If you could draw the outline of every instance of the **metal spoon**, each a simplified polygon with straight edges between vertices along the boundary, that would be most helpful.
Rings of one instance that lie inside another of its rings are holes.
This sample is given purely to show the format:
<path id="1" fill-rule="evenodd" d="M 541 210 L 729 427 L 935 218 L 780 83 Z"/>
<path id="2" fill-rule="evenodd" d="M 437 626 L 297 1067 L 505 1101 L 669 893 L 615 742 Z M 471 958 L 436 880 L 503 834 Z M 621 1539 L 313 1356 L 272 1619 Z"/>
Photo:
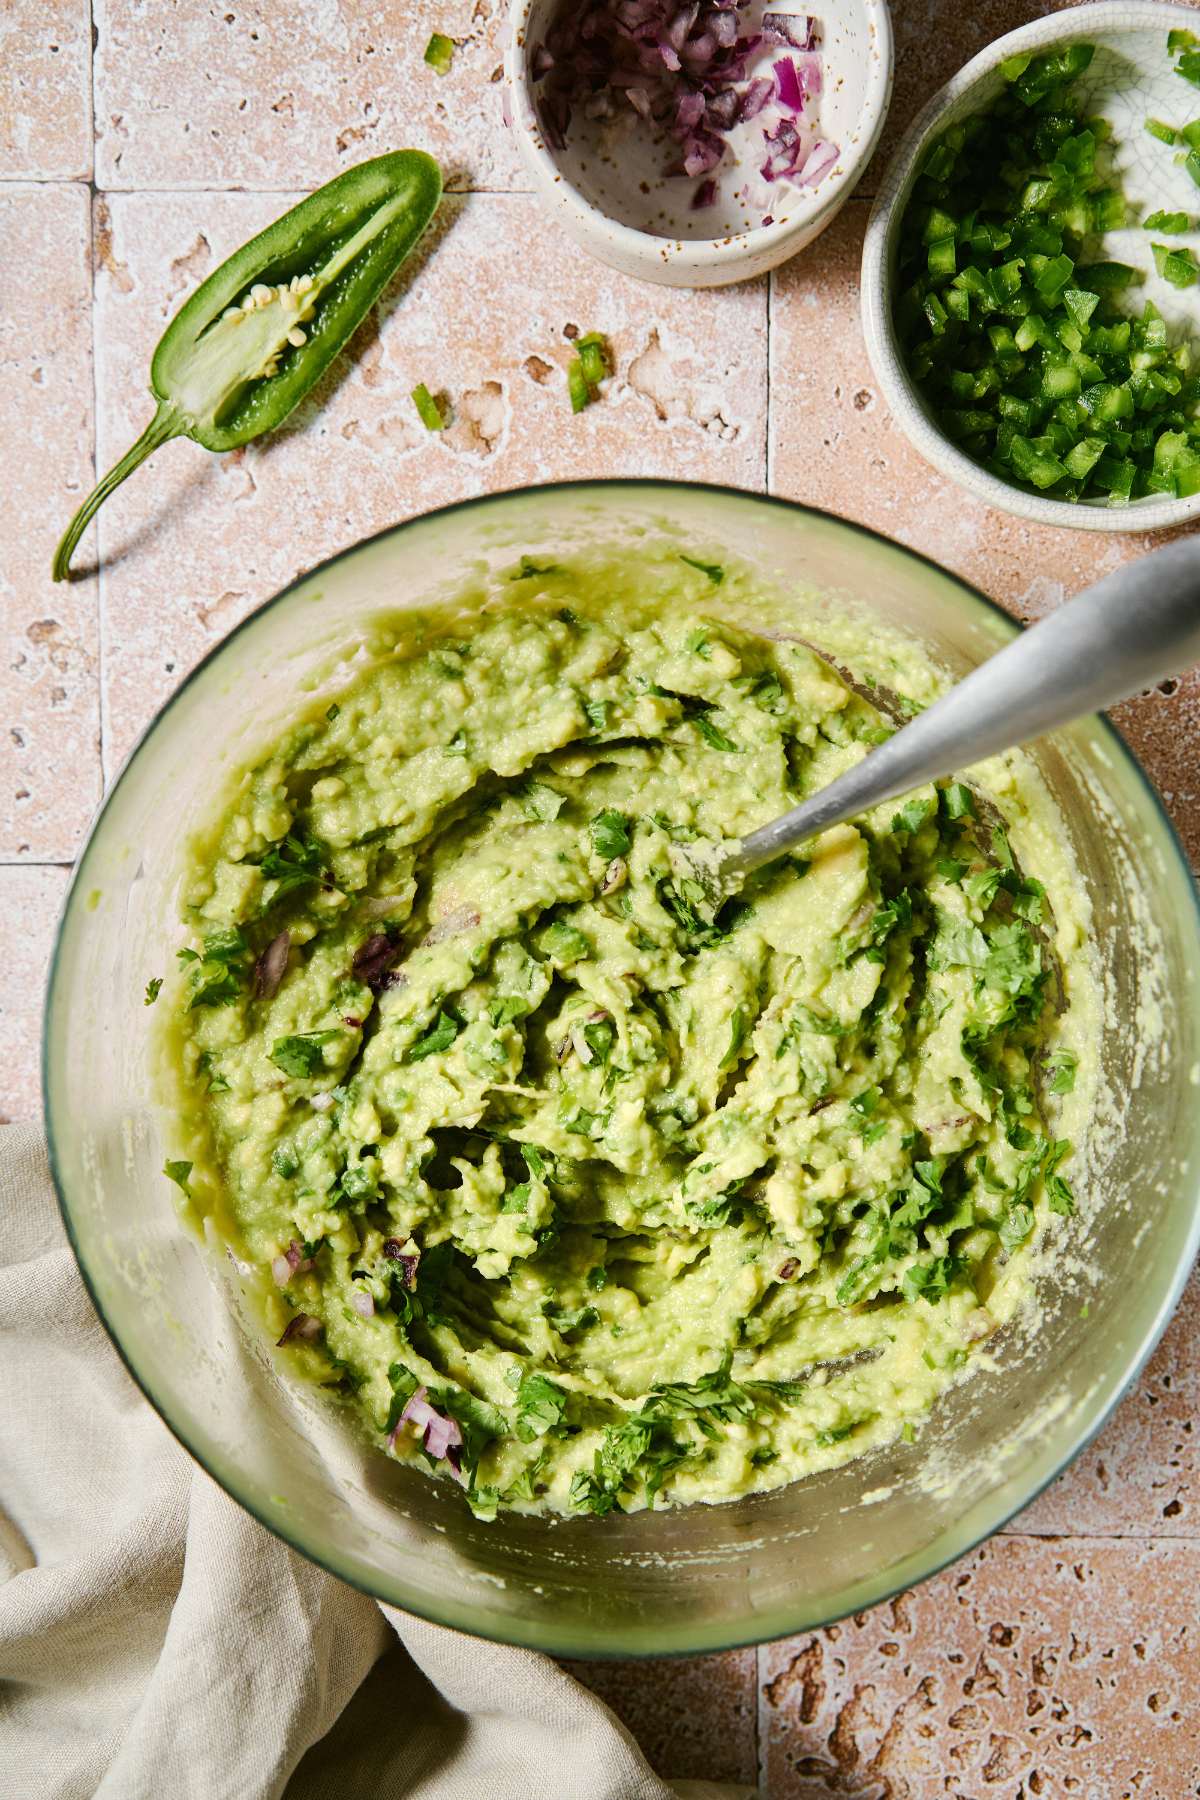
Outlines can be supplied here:
<path id="1" fill-rule="evenodd" d="M 804 803 L 738 841 L 696 850 L 688 860 L 710 894 L 726 897 L 738 891 L 747 874 L 819 833 L 881 803 L 1115 703 L 1200 659 L 1200 538 L 1173 543 L 1120 569 L 1088 588 L 991 657 L 887 741 Z"/>

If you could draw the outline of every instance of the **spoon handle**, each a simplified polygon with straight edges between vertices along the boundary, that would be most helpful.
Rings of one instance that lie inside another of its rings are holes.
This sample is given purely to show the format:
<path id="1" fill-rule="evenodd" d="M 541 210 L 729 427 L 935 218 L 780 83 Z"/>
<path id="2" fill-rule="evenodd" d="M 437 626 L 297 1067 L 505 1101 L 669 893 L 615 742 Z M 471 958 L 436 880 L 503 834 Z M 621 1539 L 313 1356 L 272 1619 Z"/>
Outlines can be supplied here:
<path id="1" fill-rule="evenodd" d="M 1026 631 L 978 667 L 881 746 L 793 811 L 749 834 L 722 859 L 722 878 L 740 877 L 811 836 L 887 800 L 1117 702 L 1200 659 L 1200 537 L 1171 544 L 1108 575 Z"/>

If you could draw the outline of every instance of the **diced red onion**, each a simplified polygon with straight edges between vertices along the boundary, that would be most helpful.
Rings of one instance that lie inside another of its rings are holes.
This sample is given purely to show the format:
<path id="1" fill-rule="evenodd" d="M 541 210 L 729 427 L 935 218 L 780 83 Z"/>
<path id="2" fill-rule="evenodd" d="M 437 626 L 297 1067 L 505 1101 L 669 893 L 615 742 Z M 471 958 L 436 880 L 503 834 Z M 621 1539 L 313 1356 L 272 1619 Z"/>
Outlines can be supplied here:
<path id="1" fill-rule="evenodd" d="M 289 1321 L 277 1344 L 281 1346 L 293 1341 L 311 1342 L 320 1335 L 323 1328 L 320 1320 L 303 1312 L 297 1312 Z"/>
<path id="2" fill-rule="evenodd" d="M 279 933 L 271 941 L 256 961 L 253 982 L 254 997 L 258 999 L 271 999 L 277 991 L 287 967 L 291 943 L 290 932 L 286 929 Z"/>
<path id="3" fill-rule="evenodd" d="M 813 45 L 816 21 L 813 17 L 802 14 L 797 15 L 776 11 L 767 11 L 762 15 L 762 35 L 769 40 L 803 50 L 810 49 Z"/>
<path id="4" fill-rule="evenodd" d="M 375 1311 L 375 1303 L 372 1294 L 363 1288 L 355 1287 L 350 1296 L 350 1304 L 359 1315 L 365 1319 L 373 1318 Z"/>
<path id="5" fill-rule="evenodd" d="M 563 0 L 542 44 L 531 52 L 532 77 L 540 84 L 539 111 L 547 143 L 561 149 L 575 111 L 593 120 L 608 120 L 622 104 L 680 149 L 665 172 L 699 181 L 691 206 L 698 211 L 715 204 L 719 188 L 709 178 L 724 156 L 724 133 L 772 108 L 774 113 L 796 119 L 821 88 L 820 57 L 813 51 L 815 22 L 811 16 L 773 10 L 764 14 L 762 32 L 743 31 L 750 0 Z M 796 180 L 811 161 L 804 182 L 814 186 L 830 165 L 818 140 L 778 140 L 777 117 L 767 129 L 768 155 L 761 172 L 767 181 Z M 763 43 L 782 45 L 799 54 L 776 59 L 773 76 L 748 74 L 750 62 Z"/>
<path id="6" fill-rule="evenodd" d="M 774 62 L 773 69 L 777 95 L 781 104 L 797 115 L 803 110 L 804 96 L 796 66 L 789 57 L 783 57 Z"/>
<path id="7" fill-rule="evenodd" d="M 814 147 L 804 165 L 799 178 L 802 184 L 808 186 L 816 186 L 836 163 L 840 152 L 838 146 L 820 139 Z"/>
<path id="8" fill-rule="evenodd" d="M 380 992 L 403 952 L 403 946 L 382 932 L 377 932 L 368 937 L 355 951 L 351 965 L 353 976 L 376 992 Z"/>
<path id="9" fill-rule="evenodd" d="M 800 83 L 806 98 L 812 98 L 819 95 L 823 90 L 822 61 L 820 54 L 814 51 L 801 53 L 789 59 L 797 71 Z"/>
<path id="10" fill-rule="evenodd" d="M 731 49 L 736 46 L 738 39 L 738 21 L 735 14 L 730 10 L 722 10 L 710 15 L 708 26 L 717 46 L 722 49 Z"/>
<path id="11" fill-rule="evenodd" d="M 686 174 L 692 177 L 704 175 L 717 166 L 723 154 L 723 147 L 719 140 L 710 134 L 697 132 L 684 141 L 683 164 Z"/>
<path id="12" fill-rule="evenodd" d="M 799 1261 L 793 1258 L 788 1258 L 780 1267 L 777 1273 L 777 1279 L 781 1281 L 791 1281 L 800 1268 Z"/>
<path id="13" fill-rule="evenodd" d="M 335 1105 L 333 1093 L 322 1091 L 310 1095 L 310 1104 L 313 1109 L 323 1113 L 328 1111 Z"/>
<path id="14" fill-rule="evenodd" d="M 421 941 L 422 948 L 432 946 L 476 927 L 480 922 L 480 913 L 470 906 L 460 905 L 446 913 L 434 923 Z"/>
<path id="15" fill-rule="evenodd" d="M 366 897 L 359 904 L 358 911 L 363 918 L 372 920 L 387 917 L 409 905 L 409 896 L 402 894 Z"/>
<path id="16" fill-rule="evenodd" d="M 294 1239 L 289 1242 L 287 1250 L 274 1258 L 271 1265 L 273 1275 L 279 1286 L 285 1287 L 293 1276 L 308 1273 L 314 1266 L 313 1258 L 304 1256 L 302 1246 Z"/>
<path id="17" fill-rule="evenodd" d="M 462 1432 L 456 1420 L 439 1412 L 429 1401 L 426 1388 L 422 1386 L 416 1389 L 401 1414 L 400 1422 L 415 1425 L 422 1433 L 423 1448 L 436 1460 L 449 1460 L 456 1473 L 460 1472 L 461 1459 L 450 1454 L 461 1449 L 463 1442 Z M 393 1449 L 399 1428 L 399 1423 L 391 1439 Z"/>
<path id="18" fill-rule="evenodd" d="M 752 79 L 740 96 L 737 116 L 739 121 L 746 121 L 758 115 L 772 97 L 774 90 L 773 79 L 763 76 Z"/>
<path id="19" fill-rule="evenodd" d="M 676 123 L 682 129 L 689 132 L 696 128 L 705 116 L 706 104 L 704 94 L 694 90 L 683 93 L 680 97 L 676 111 Z"/>
<path id="20" fill-rule="evenodd" d="M 383 1253 L 386 1258 L 400 1264 L 402 1285 L 410 1291 L 415 1290 L 417 1282 L 417 1274 L 420 1258 L 419 1250 L 407 1254 L 400 1241 L 394 1238 L 388 1238 L 383 1245 Z"/>

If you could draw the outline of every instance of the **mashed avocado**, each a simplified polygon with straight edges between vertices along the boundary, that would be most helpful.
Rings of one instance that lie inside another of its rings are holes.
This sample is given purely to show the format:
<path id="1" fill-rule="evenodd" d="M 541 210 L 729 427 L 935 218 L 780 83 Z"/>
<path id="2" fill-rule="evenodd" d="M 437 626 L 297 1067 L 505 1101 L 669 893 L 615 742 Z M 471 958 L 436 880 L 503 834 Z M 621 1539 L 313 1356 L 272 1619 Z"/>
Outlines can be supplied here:
<path id="1" fill-rule="evenodd" d="M 829 782 L 939 689 L 921 653 L 860 622 L 828 624 L 835 662 L 769 627 L 784 616 L 733 571 L 661 548 L 609 566 L 521 564 L 448 611 L 398 625 L 392 645 L 332 698 L 298 700 L 296 724 L 241 779 L 189 853 L 180 972 L 166 996 L 189 1157 L 170 1170 L 261 1276 L 268 1321 L 295 1369 L 341 1390 L 381 1450 L 455 1476 L 482 1517 L 504 1506 L 575 1513 L 729 1497 L 786 1483 L 915 1429 L 936 1396 L 1028 1298 L 1030 1258 L 1050 1215 L 1073 1212 L 1061 1109 L 1080 1108 L 1079 1021 L 1090 1004 L 1085 915 L 1060 827 L 1031 763 L 1017 755 L 880 809 L 755 877 L 713 917 L 678 853 L 690 841 L 738 837 Z"/>

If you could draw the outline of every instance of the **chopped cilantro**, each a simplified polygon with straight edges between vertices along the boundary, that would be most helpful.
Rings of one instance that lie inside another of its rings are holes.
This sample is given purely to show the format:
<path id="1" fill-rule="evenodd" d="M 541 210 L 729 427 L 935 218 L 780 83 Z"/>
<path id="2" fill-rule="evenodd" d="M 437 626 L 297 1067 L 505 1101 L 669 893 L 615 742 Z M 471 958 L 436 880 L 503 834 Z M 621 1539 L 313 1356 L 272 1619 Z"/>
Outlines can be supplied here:
<path id="1" fill-rule="evenodd" d="M 731 740 L 715 723 L 708 713 L 700 712 L 695 715 L 693 722 L 705 743 L 715 750 L 730 753 L 740 753 L 740 747 Z"/>
<path id="2" fill-rule="evenodd" d="M 523 1378 L 517 1391 L 514 1427 L 516 1435 L 522 1442 L 529 1443 L 557 1427 L 562 1421 L 566 1409 L 567 1397 L 565 1391 L 547 1378 L 537 1373 L 527 1373 Z"/>
<path id="3" fill-rule="evenodd" d="M 392 1389 L 392 1396 L 384 1428 L 388 1435 L 395 1431 L 407 1403 L 420 1384 L 418 1377 L 402 1363 L 397 1362 L 390 1365 L 387 1372 L 389 1383 Z"/>
<path id="4" fill-rule="evenodd" d="M 714 585 L 720 585 L 724 580 L 726 571 L 722 565 L 714 563 L 708 563 L 681 553 L 680 560 L 707 576 Z"/>
<path id="5" fill-rule="evenodd" d="M 903 1291 L 907 1299 L 914 1301 L 919 1298 L 933 1304 L 945 1297 L 961 1271 L 962 1265 L 960 1259 L 952 1255 L 942 1255 L 927 1262 L 914 1264 L 905 1271 L 902 1283 Z"/>
<path id="6" fill-rule="evenodd" d="M 945 785 L 940 791 L 940 803 L 943 814 L 949 821 L 956 821 L 963 818 L 972 818 L 976 817 L 974 800 L 970 789 L 965 783 L 956 782 Z"/>
<path id="7" fill-rule="evenodd" d="M 1072 1216 L 1075 1210 L 1073 1193 L 1068 1183 L 1057 1171 L 1059 1164 L 1070 1154 L 1072 1146 L 1069 1140 L 1056 1140 L 1051 1146 L 1045 1162 L 1044 1177 L 1049 1209 L 1060 1216 Z"/>
<path id="8" fill-rule="evenodd" d="M 542 1179 L 546 1172 L 546 1165 L 545 1156 L 536 1144 L 521 1142 L 519 1148 L 522 1156 L 530 1175 L 534 1179 Z"/>
<path id="9" fill-rule="evenodd" d="M 1050 1090 L 1056 1094 L 1068 1094 L 1074 1090 L 1078 1061 L 1077 1056 L 1069 1050 L 1059 1049 L 1047 1057 L 1044 1064 L 1045 1071 L 1050 1080 Z"/>
<path id="10" fill-rule="evenodd" d="M 296 1078 L 310 1078 L 324 1071 L 323 1046 L 344 1035 L 338 1028 L 285 1036 L 276 1040 L 270 1053 L 270 1060 L 285 1073 Z"/>
<path id="11" fill-rule="evenodd" d="M 892 818 L 891 826 L 892 832 L 901 832 L 912 835 L 918 832 L 927 821 L 933 817 L 937 809 L 935 800 L 924 798 L 913 798 Z"/>
<path id="12" fill-rule="evenodd" d="M 606 730 L 608 723 L 610 703 L 607 699 L 601 698 L 584 699 L 583 708 L 588 721 L 593 731 L 598 733 Z"/>
<path id="13" fill-rule="evenodd" d="M 153 977 L 147 983 L 144 996 L 144 1006 L 152 1006 L 158 997 L 163 985 L 163 977 Z"/>
<path id="14" fill-rule="evenodd" d="M 420 1061 L 449 1049 L 458 1036 L 461 1029 L 461 1021 L 450 1011 L 443 1009 L 438 1012 L 432 1027 L 409 1047 L 405 1059 L 409 1063 Z"/>
<path id="15" fill-rule="evenodd" d="M 210 1093 L 229 1091 L 230 1083 L 214 1066 L 217 1052 L 205 1051 L 200 1053 L 196 1071 L 207 1076 L 206 1091 Z"/>
<path id="16" fill-rule="evenodd" d="M 599 1314 L 595 1307 L 588 1303 L 575 1309 L 552 1311 L 547 1314 L 548 1321 L 555 1330 L 562 1335 L 589 1328 L 599 1322 Z"/>
<path id="17" fill-rule="evenodd" d="M 518 569 L 509 579 L 514 580 L 527 579 L 557 573 L 560 565 L 553 563 L 539 564 L 527 554 L 523 554 L 520 559 Z"/>
<path id="18" fill-rule="evenodd" d="M 850 1436 L 858 1425 L 865 1421 L 853 1420 L 835 1426 L 818 1430 L 814 1437 L 814 1443 L 820 1447 L 828 1447 L 844 1440 Z"/>
<path id="19" fill-rule="evenodd" d="M 1032 934 L 1024 924 L 1015 921 L 998 927 L 990 938 L 983 968 L 984 980 L 988 985 L 1013 995 L 1033 998 L 1035 988 L 1039 988 L 1042 978 L 1042 961 L 1040 949 Z"/>
<path id="20" fill-rule="evenodd" d="M 537 822 L 554 822 L 565 803 L 564 797 L 548 784 L 531 779 L 516 794 L 525 816 Z"/>
<path id="21" fill-rule="evenodd" d="M 746 1008 L 738 1006 L 733 1009 L 730 1020 L 730 1038 L 728 1046 L 720 1065 L 724 1070 L 735 1063 L 746 1036 L 749 1018 Z"/>
<path id="22" fill-rule="evenodd" d="M 586 1278 L 586 1285 L 591 1291 L 596 1292 L 602 1291 L 608 1284 L 608 1274 L 606 1268 L 602 1265 L 595 1265 L 588 1272 Z"/>
<path id="23" fill-rule="evenodd" d="M 192 1162 L 185 1160 L 168 1160 L 164 1163 L 163 1174 L 186 1194 L 190 1194 L 189 1179 L 194 1166 Z"/>
<path id="24" fill-rule="evenodd" d="M 205 960 L 193 972 L 193 984 L 188 1006 L 189 1011 L 199 1007 L 210 1007 L 233 1003 L 241 997 L 245 987 L 237 969 L 220 964 L 214 965 Z"/>
<path id="25" fill-rule="evenodd" d="M 1033 1228 L 1034 1218 L 1033 1210 L 1026 1202 L 1020 1201 L 1010 1205 L 1001 1222 L 999 1229 L 999 1235 L 1002 1246 L 1010 1253 L 1018 1248 L 1029 1236 Z"/>
<path id="26" fill-rule="evenodd" d="M 595 1060 L 604 1065 L 608 1063 L 616 1037 L 616 1028 L 610 1019 L 601 1019 L 588 1021 L 584 1026 L 582 1035 Z"/>
<path id="27" fill-rule="evenodd" d="M 617 810 L 609 808 L 599 813 L 591 822 L 590 831 L 593 847 L 597 855 L 607 862 L 627 854 L 631 846 L 631 840 L 628 816 Z"/>
<path id="28" fill-rule="evenodd" d="M 293 830 L 280 842 L 273 845 L 261 859 L 259 869 L 264 879 L 275 883 L 272 902 L 296 888 L 319 878 L 322 863 L 329 854 L 324 846 L 301 826 Z"/>
<path id="29" fill-rule="evenodd" d="M 331 703 L 326 710 L 326 718 L 329 722 L 333 722 L 340 714 L 340 707 L 335 703 Z"/>

